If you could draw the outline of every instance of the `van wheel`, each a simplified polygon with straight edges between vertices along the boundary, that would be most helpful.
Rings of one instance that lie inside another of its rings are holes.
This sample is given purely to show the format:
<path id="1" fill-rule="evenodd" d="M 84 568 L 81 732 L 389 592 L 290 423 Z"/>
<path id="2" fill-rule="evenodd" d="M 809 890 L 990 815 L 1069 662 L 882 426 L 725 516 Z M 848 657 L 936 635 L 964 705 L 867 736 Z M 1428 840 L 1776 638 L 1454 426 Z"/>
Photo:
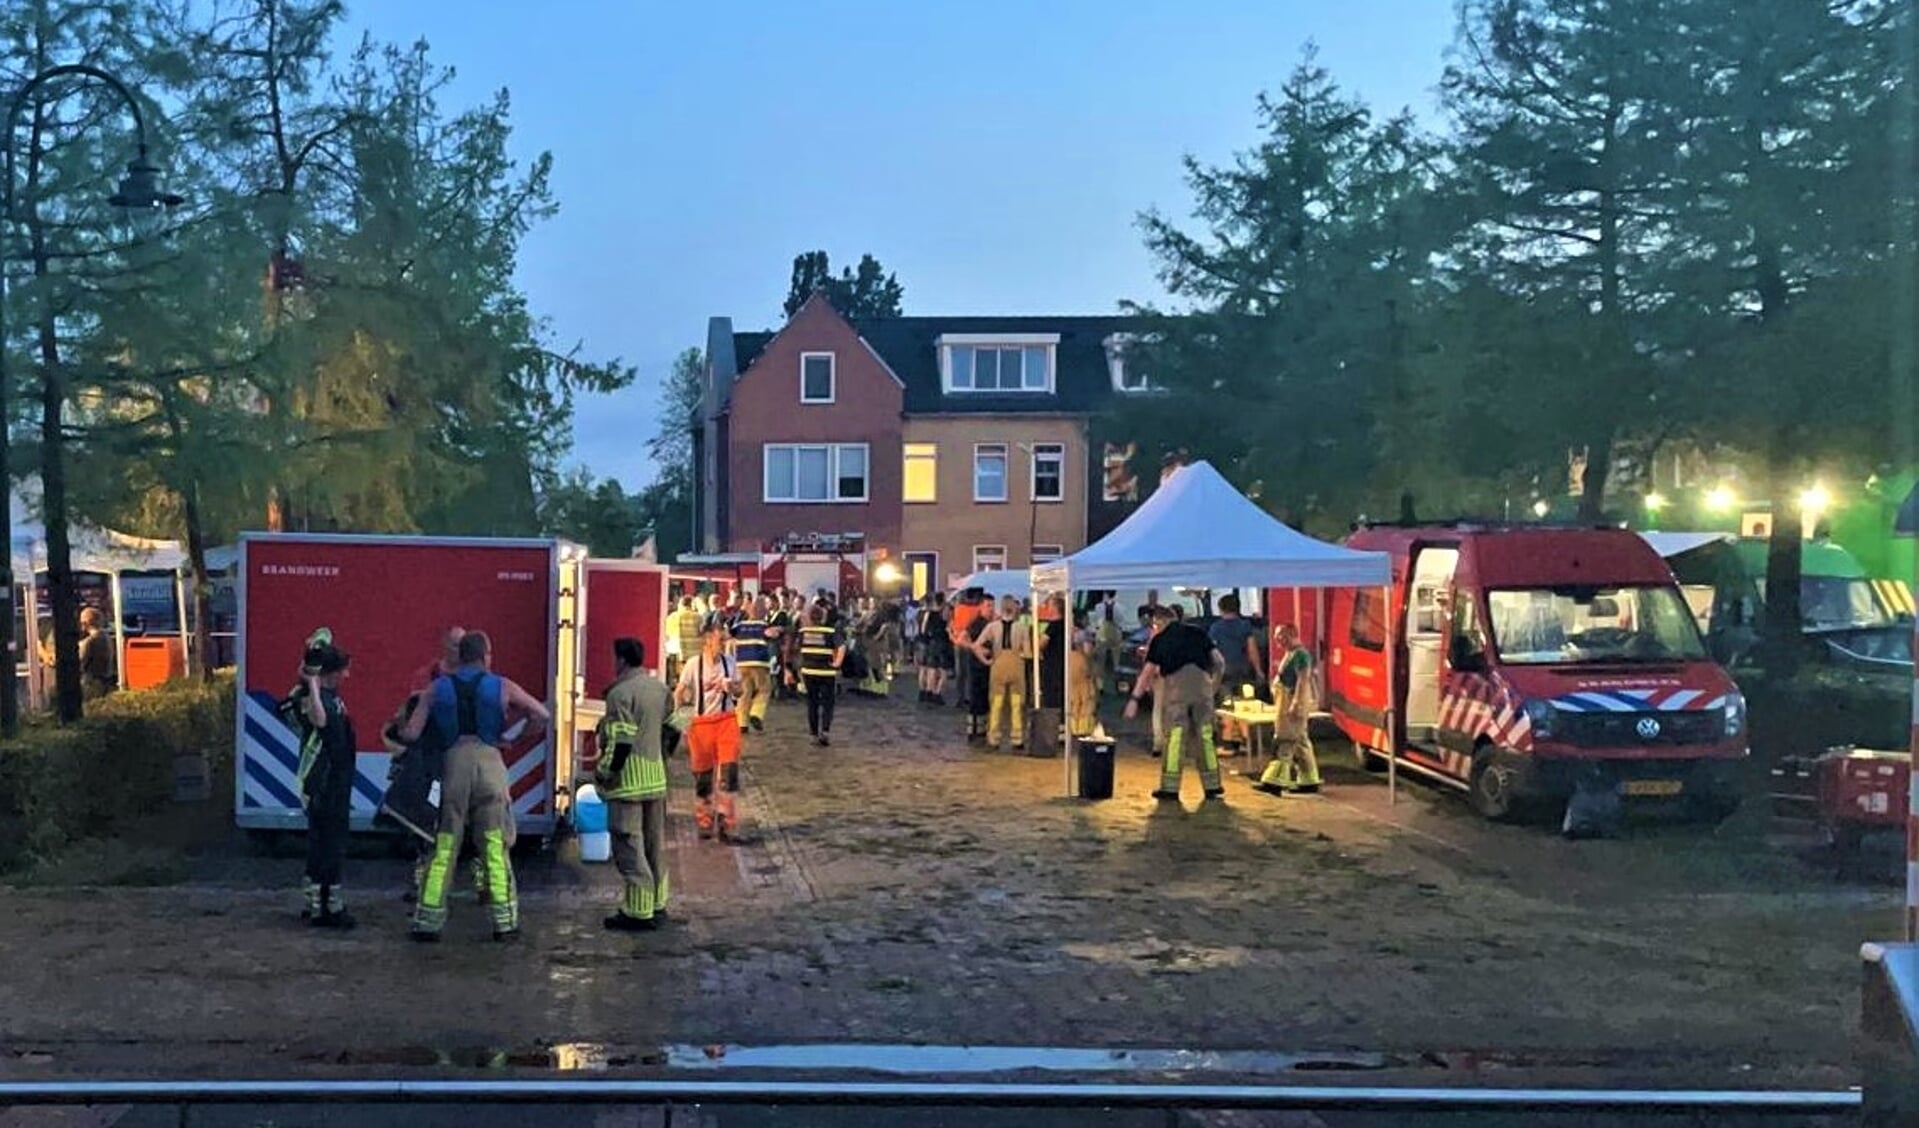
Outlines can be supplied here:
<path id="1" fill-rule="evenodd" d="M 1498 766 L 1495 754 L 1488 748 L 1475 757 L 1470 780 L 1470 796 L 1473 807 L 1488 821 L 1503 822 L 1512 820 L 1516 814 L 1517 802 L 1512 790 L 1509 771 Z"/>
<path id="2" fill-rule="evenodd" d="M 1388 767 L 1384 753 L 1361 744 L 1355 743 L 1353 747 L 1355 765 L 1362 770 L 1370 773 L 1377 774 L 1386 772 Z"/>

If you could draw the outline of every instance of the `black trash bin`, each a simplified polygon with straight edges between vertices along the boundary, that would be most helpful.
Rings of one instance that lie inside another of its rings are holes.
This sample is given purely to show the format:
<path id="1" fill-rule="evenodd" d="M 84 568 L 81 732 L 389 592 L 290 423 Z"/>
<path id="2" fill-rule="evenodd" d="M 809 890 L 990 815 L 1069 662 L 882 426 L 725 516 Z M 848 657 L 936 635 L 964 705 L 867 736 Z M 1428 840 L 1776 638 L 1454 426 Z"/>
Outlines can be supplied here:
<path id="1" fill-rule="evenodd" d="M 1114 790 L 1115 744 L 1111 739 L 1102 740 L 1083 738 L 1076 742 L 1078 754 L 1078 797 L 1091 800 L 1111 799 Z"/>

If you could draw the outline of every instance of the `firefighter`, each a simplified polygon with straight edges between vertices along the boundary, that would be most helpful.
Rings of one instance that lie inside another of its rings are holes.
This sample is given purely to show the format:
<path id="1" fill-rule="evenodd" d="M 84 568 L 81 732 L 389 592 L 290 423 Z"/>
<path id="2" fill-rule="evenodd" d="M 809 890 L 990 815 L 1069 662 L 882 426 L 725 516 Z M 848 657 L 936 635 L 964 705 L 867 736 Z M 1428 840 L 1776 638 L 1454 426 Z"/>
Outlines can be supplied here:
<path id="1" fill-rule="evenodd" d="M 801 675 L 805 685 L 808 727 L 817 746 L 826 747 L 830 745 L 830 731 L 835 707 L 840 669 L 845 657 L 845 648 L 839 629 L 828 624 L 824 608 L 814 607 L 808 625 L 802 628 L 800 645 Z"/>
<path id="2" fill-rule="evenodd" d="M 685 663 L 677 690 L 678 704 L 692 708 L 693 718 L 684 733 L 696 786 L 695 816 L 700 838 L 736 839 L 738 831 L 736 796 L 739 789 L 738 764 L 742 731 L 736 727 L 732 703 L 742 687 L 738 671 L 724 651 L 725 629 L 715 621 L 705 628 L 700 652 Z M 720 794 L 715 796 L 715 774 L 719 774 Z"/>
<path id="3" fill-rule="evenodd" d="M 301 682 L 287 699 L 286 707 L 302 736 L 297 779 L 305 802 L 308 827 L 303 918 L 316 927 L 351 929 L 356 922 L 346 910 L 341 886 L 343 865 L 349 833 L 357 740 L 339 688 L 350 658 L 333 644 L 331 632 L 323 627 L 308 639 L 301 670 Z"/>
<path id="4" fill-rule="evenodd" d="M 446 750 L 439 819 L 433 852 L 419 895 L 410 935 L 420 942 L 437 942 L 446 921 L 448 896 L 462 839 L 473 837 L 486 877 L 486 897 L 496 941 L 511 941 L 519 936 L 518 898 L 509 854 L 514 838 L 510 790 L 501 748 L 509 711 L 525 713 L 543 727 L 550 721 L 547 708 L 512 681 L 491 672 L 491 641 L 483 631 L 469 631 L 459 640 L 459 669 L 437 678 L 419 702 L 400 735 L 405 743 L 417 741 L 429 723 L 435 726 Z"/>
<path id="5" fill-rule="evenodd" d="M 618 911 L 604 919 L 605 928 L 617 931 L 655 930 L 663 923 L 670 888 L 665 856 L 667 777 L 663 756 L 662 732 L 669 710 L 669 693 L 664 683 L 644 670 L 644 644 L 627 636 L 612 643 L 618 674 L 604 695 L 606 711 L 597 731 L 600 754 L 594 775 L 599 794 L 607 802 L 613 861 L 623 880 L 623 892 Z"/>
<path id="6" fill-rule="evenodd" d="M 1150 689 L 1163 709 L 1166 742 L 1160 782 L 1152 797 L 1165 801 L 1178 801 L 1183 756 L 1191 744 L 1197 741 L 1201 758 L 1198 768 L 1207 801 L 1223 797 L 1217 750 L 1212 736 L 1213 686 L 1224 670 L 1225 659 L 1203 630 L 1178 620 L 1171 611 L 1162 607 L 1154 612 L 1163 626 L 1149 646 L 1141 674 L 1124 711 L 1128 719 L 1136 718 L 1141 696 Z"/>
<path id="7" fill-rule="evenodd" d="M 734 665 L 738 672 L 742 689 L 735 709 L 740 733 L 764 731 L 764 716 L 770 699 L 772 651 L 769 641 L 769 605 L 765 596 L 758 596 L 745 605 L 730 630 L 730 646 Z"/>
<path id="8" fill-rule="evenodd" d="M 1297 626 L 1286 622 L 1275 629 L 1275 643 L 1282 656 L 1277 663 L 1273 679 L 1273 689 L 1277 712 L 1275 724 L 1276 749 L 1274 758 L 1265 768 L 1255 786 L 1268 794 L 1280 795 L 1290 791 L 1309 793 L 1320 790 L 1321 780 L 1309 730 L 1310 711 L 1313 698 L 1314 669 L 1311 653 L 1300 643 Z"/>
<path id="9" fill-rule="evenodd" d="M 989 709 L 986 732 L 987 743 L 998 745 L 1009 742 L 1014 750 L 1024 746 L 1023 712 L 1026 698 L 1027 667 L 1032 655 L 1032 633 L 1028 621 L 1022 617 L 1020 600 L 1009 595 L 1002 598 L 1000 617 L 985 627 L 975 645 L 975 651 L 987 672 Z"/>

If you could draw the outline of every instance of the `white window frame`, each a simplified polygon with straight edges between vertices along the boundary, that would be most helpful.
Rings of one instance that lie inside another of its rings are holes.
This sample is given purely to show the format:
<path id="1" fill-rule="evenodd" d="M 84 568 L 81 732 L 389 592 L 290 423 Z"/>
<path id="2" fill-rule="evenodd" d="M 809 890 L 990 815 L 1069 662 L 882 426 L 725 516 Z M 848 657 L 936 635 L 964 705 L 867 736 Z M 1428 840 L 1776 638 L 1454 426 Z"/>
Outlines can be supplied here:
<path id="1" fill-rule="evenodd" d="M 972 549 L 972 572 L 991 571 L 1003 571 L 1008 569 L 1008 561 L 1007 546 L 1001 545 L 974 545 Z M 988 557 L 997 557 L 997 567 L 984 567 L 983 554 Z"/>
<path id="2" fill-rule="evenodd" d="M 972 494 L 974 502 L 980 504 L 1002 504 L 1011 501 L 1010 474 L 1011 469 L 1010 446 L 1006 443 L 975 443 L 973 449 L 972 476 Z M 980 460 L 983 454 L 997 452 L 1002 461 L 1002 494 L 997 497 L 982 497 L 980 493 Z"/>
<path id="3" fill-rule="evenodd" d="M 1037 504 L 1059 504 L 1065 501 L 1067 486 L 1067 444 L 1060 442 L 1037 442 L 1028 445 L 1029 461 L 1029 500 Z M 1056 451 L 1059 465 L 1059 495 L 1052 497 L 1044 497 L 1038 494 L 1037 489 L 1039 478 L 1038 470 L 1042 449 L 1046 449 L 1050 454 Z"/>
<path id="4" fill-rule="evenodd" d="M 1154 383 L 1149 376 L 1143 377 L 1138 386 L 1128 386 L 1126 382 L 1126 353 L 1137 341 L 1130 334 L 1116 334 L 1107 337 L 1104 341 L 1111 385 L 1116 394 L 1130 396 L 1141 396 L 1161 393 L 1165 390 Z"/>
<path id="5" fill-rule="evenodd" d="M 1035 544 L 1030 549 L 1031 564 L 1035 566 L 1056 561 L 1065 557 L 1064 546 L 1060 544 Z"/>
<path id="6" fill-rule="evenodd" d="M 944 393 L 954 395 L 1055 395 L 1057 382 L 1057 350 L 1060 334 L 1054 333 L 1005 334 L 984 333 L 980 334 L 943 334 L 936 339 Z M 953 349 L 961 346 L 983 348 L 1023 348 L 1036 347 L 1045 349 L 1046 365 L 1045 378 L 1041 387 L 975 389 L 971 387 L 957 387 L 954 382 Z"/>
<path id="7" fill-rule="evenodd" d="M 902 444 L 902 473 L 901 488 L 902 504 L 937 504 L 939 493 L 938 477 L 939 471 L 939 444 L 935 442 L 907 442 Z M 915 459 L 914 448 L 925 448 L 931 452 L 930 456 L 922 454 L 917 457 L 931 462 L 933 470 L 933 496 L 925 498 L 907 497 L 907 486 L 910 479 L 908 468 Z"/>
<path id="8" fill-rule="evenodd" d="M 870 445 L 866 443 L 768 443 L 762 443 L 762 499 L 764 504 L 831 505 L 866 504 L 870 500 L 873 470 Z M 797 496 L 782 498 L 772 496 L 769 481 L 771 454 L 776 450 L 793 451 L 793 494 L 798 492 L 798 455 L 803 450 L 825 450 L 828 454 L 828 484 L 835 496 L 821 499 L 801 498 Z M 864 457 L 864 471 L 861 496 L 854 498 L 838 497 L 841 452 L 851 449 L 859 449 Z"/>
<path id="9" fill-rule="evenodd" d="M 835 403 L 837 388 L 836 353 L 829 351 L 807 351 L 800 354 L 799 368 L 800 403 L 810 405 L 829 405 Z M 828 391 L 824 398 L 811 397 L 807 396 L 806 377 L 807 361 L 823 357 L 827 362 Z"/>

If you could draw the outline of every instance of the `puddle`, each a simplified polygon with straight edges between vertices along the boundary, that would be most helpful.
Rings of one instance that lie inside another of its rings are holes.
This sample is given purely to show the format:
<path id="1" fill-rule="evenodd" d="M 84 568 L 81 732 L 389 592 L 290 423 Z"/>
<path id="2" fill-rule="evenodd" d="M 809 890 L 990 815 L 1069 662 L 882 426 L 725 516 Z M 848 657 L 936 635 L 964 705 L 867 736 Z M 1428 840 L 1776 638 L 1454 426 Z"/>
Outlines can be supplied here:
<path id="1" fill-rule="evenodd" d="M 1264 1051 L 1210 1051 L 1155 1049 L 1092 1049 L 1053 1047 L 955 1046 L 860 1044 L 806 1044 L 755 1046 L 682 1044 L 666 1046 L 666 1064 L 677 1069 L 706 1070 L 722 1068 L 868 1072 L 891 1074 L 992 1074 L 1037 1071 L 1077 1073 L 1108 1073 L 1112 1072 L 1265 1074 L 1320 1069 L 1383 1069 L 1394 1063 L 1384 1055 L 1360 1053 L 1280 1053 Z"/>

